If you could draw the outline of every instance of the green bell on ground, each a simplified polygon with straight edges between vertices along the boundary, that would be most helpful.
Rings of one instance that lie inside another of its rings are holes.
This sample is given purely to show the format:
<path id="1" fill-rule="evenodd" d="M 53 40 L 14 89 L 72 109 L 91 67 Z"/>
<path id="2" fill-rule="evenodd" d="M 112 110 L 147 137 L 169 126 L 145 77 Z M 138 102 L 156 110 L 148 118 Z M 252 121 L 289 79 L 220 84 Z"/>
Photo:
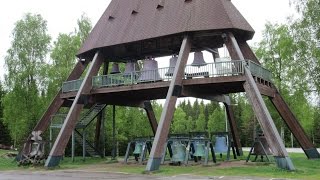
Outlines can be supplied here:
<path id="1" fill-rule="evenodd" d="M 200 157 L 204 157 L 205 155 L 205 147 L 206 149 L 205 144 L 204 142 L 196 141 L 194 144 L 195 151 L 193 155 L 193 156 Z"/>
<path id="2" fill-rule="evenodd" d="M 171 161 L 174 162 L 183 162 L 185 160 L 186 152 L 186 146 L 179 141 L 173 141 L 172 146 L 172 151 L 173 155 Z"/>
<path id="3" fill-rule="evenodd" d="M 136 142 L 135 144 L 135 148 L 133 154 L 136 155 L 140 155 L 142 151 L 142 149 L 143 143 L 141 142 Z"/>

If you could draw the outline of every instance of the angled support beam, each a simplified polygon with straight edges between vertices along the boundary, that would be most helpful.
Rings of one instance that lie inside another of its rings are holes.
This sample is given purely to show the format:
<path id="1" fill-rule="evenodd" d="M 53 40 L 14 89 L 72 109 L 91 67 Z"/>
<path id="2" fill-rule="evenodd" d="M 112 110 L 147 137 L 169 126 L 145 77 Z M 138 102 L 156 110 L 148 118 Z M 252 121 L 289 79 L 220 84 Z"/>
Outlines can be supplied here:
<path id="1" fill-rule="evenodd" d="M 307 157 L 310 159 L 320 158 L 320 157 L 319 153 L 306 134 L 304 130 L 301 126 L 299 122 L 286 103 L 282 97 L 279 92 L 277 92 L 274 97 L 269 97 L 269 98 L 286 124 L 297 140 L 304 151 Z"/>
<path id="2" fill-rule="evenodd" d="M 152 105 L 150 101 L 145 101 L 144 104 L 144 108 L 147 114 L 148 119 L 152 129 L 154 135 L 155 135 L 157 130 L 158 124 L 156 120 L 156 118 L 153 110 Z"/>
<path id="3" fill-rule="evenodd" d="M 65 100 L 60 98 L 60 95 L 62 92 L 61 88 L 51 103 L 44 114 L 43 114 L 41 118 L 38 122 L 36 126 L 34 127 L 33 131 L 40 131 L 44 132 L 49 126 L 51 121 L 51 116 L 55 114 L 56 114 L 63 104 Z M 70 74 L 66 81 L 74 80 L 79 79 L 82 74 L 86 68 L 88 64 L 88 62 L 84 62 L 78 61 L 73 70 Z M 27 152 L 29 148 L 26 147 L 29 147 L 31 145 L 30 140 L 31 136 L 31 132 L 30 135 L 27 140 L 26 143 L 25 149 L 23 149 L 24 154 L 28 154 L 30 152 Z"/>
<path id="4" fill-rule="evenodd" d="M 242 156 L 243 155 L 242 146 L 240 142 L 240 137 L 237 126 L 234 115 L 233 107 L 229 104 L 228 103 L 224 103 L 225 109 L 226 107 L 226 112 L 230 128 L 231 133 L 234 143 L 235 149 L 236 147 L 236 152 L 238 156 Z M 228 99 L 227 101 L 230 102 L 230 97 L 228 96 L 224 97 Z"/>
<path id="5" fill-rule="evenodd" d="M 268 110 L 263 100 L 258 88 L 248 67 L 245 65 L 244 69 L 246 80 L 243 86 L 250 102 L 251 102 L 254 111 L 260 124 L 263 131 L 267 140 L 267 141 L 271 148 L 276 162 L 278 167 L 284 169 L 291 170 L 295 170 L 292 162 L 287 152 L 274 123 Z M 235 38 L 232 33 L 228 33 L 227 38 L 226 45 L 233 60 L 234 59 L 245 60 L 236 39 Z"/>
<path id="6" fill-rule="evenodd" d="M 97 52 L 94 57 L 91 63 L 84 79 L 79 89 L 71 107 L 69 111 L 62 127 L 54 144 L 52 149 L 51 150 L 47 160 L 46 159 L 45 167 L 54 167 L 58 165 L 63 155 L 66 146 L 72 133 L 72 132 L 76 125 L 76 123 L 79 117 L 80 113 L 84 106 L 84 104 L 80 104 L 78 103 L 82 94 L 85 93 L 89 93 L 91 86 L 92 77 L 98 73 L 100 67 L 103 62 L 101 55 Z"/>
<path id="7" fill-rule="evenodd" d="M 181 95 L 182 87 L 182 82 L 184 74 L 184 69 L 187 62 L 188 58 L 191 48 L 191 41 L 190 36 L 186 35 L 183 40 L 176 65 L 171 82 L 169 88 L 166 99 L 161 116 L 159 124 L 153 144 L 151 152 L 150 157 L 147 164 L 146 171 L 153 171 L 158 170 L 160 166 L 165 144 L 167 139 L 171 123 L 175 109 L 175 105 L 178 97 Z"/>
<path id="8" fill-rule="evenodd" d="M 256 56 L 250 47 L 247 43 L 246 41 L 242 42 L 238 42 L 239 46 L 240 49 L 244 57 L 244 59 L 249 60 L 251 60 L 260 65 L 261 64 Z"/>

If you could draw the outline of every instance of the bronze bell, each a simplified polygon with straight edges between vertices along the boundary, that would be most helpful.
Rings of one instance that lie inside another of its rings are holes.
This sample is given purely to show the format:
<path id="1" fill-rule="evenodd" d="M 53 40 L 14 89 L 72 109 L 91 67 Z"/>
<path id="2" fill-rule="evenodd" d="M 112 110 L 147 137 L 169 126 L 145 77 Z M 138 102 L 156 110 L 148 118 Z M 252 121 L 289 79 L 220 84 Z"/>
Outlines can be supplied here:
<path id="1" fill-rule="evenodd" d="M 192 64 L 190 65 L 192 66 L 196 66 L 200 67 L 201 66 L 205 66 L 206 64 L 205 60 L 204 62 L 204 57 L 202 52 L 200 51 L 198 51 L 194 53 L 194 60 Z"/>
<path id="2" fill-rule="evenodd" d="M 129 75 L 133 73 L 135 73 L 136 69 L 136 63 L 134 62 L 127 62 L 125 68 L 124 75 Z"/>
<path id="3" fill-rule="evenodd" d="M 147 58 L 143 63 L 143 69 L 139 78 L 138 81 L 142 82 L 146 82 L 159 81 L 161 80 L 160 75 L 158 69 L 158 63 L 155 59 L 151 57 L 147 57 Z"/>
<path id="4" fill-rule="evenodd" d="M 116 74 L 121 73 L 119 69 L 119 64 L 117 63 L 113 63 L 111 72 L 109 73 L 112 74 Z"/>
<path id="5" fill-rule="evenodd" d="M 272 152 L 266 139 L 264 135 L 262 134 L 260 135 L 256 138 L 257 143 L 254 144 L 254 150 L 253 154 L 258 155 L 272 155 Z M 262 143 L 263 147 L 263 149 L 261 145 Z M 263 150 L 264 147 L 265 153 Z M 261 143 L 261 144 L 260 145 L 259 140 Z"/>
<path id="6" fill-rule="evenodd" d="M 170 59 L 170 63 L 168 72 L 164 75 L 169 76 L 173 76 L 174 71 L 176 63 L 177 63 L 178 57 L 177 55 L 173 55 Z"/>

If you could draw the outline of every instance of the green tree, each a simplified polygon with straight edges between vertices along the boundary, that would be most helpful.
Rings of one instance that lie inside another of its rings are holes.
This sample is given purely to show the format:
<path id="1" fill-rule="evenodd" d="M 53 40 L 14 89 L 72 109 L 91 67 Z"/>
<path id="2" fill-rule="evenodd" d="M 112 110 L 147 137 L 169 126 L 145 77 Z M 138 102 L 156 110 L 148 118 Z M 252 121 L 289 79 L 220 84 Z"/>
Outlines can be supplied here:
<path id="1" fill-rule="evenodd" d="M 201 105 L 200 103 L 200 110 L 199 108 L 200 113 L 197 120 L 196 121 L 196 126 L 195 130 L 199 132 L 205 132 L 207 130 L 206 127 L 206 121 L 204 111 L 204 106 L 203 104 Z"/>
<path id="2" fill-rule="evenodd" d="M 183 108 L 177 107 L 175 112 L 174 115 L 172 125 L 171 124 L 172 129 L 172 133 L 187 133 L 187 124 L 188 120 L 186 116 L 186 113 L 181 109 Z"/>
<path id="3" fill-rule="evenodd" d="M 7 126 L 4 125 L 3 120 L 3 105 L 2 101 L 4 97 L 5 93 L 5 92 L 2 85 L 1 80 L 0 82 L 0 131 L 1 129 L 0 138 L 0 144 L 9 145 L 11 144 L 11 139 L 9 131 L 7 127 Z"/>
<path id="4" fill-rule="evenodd" d="M 5 85 L 8 93 L 5 95 L 3 103 L 4 105 L 4 121 L 8 126 L 11 135 L 14 139 L 14 145 L 21 141 L 30 131 L 34 126 L 36 121 L 40 116 L 43 109 L 41 95 L 45 88 L 45 80 L 44 69 L 46 65 L 45 59 L 49 50 L 50 41 L 50 37 L 47 33 L 47 22 L 39 15 L 26 14 L 22 19 L 15 23 L 15 27 L 12 33 L 12 41 L 10 49 L 7 52 L 5 59 L 5 66 L 7 70 L 5 77 Z"/>
<path id="5" fill-rule="evenodd" d="M 224 110 L 219 106 L 218 106 L 209 117 L 208 126 L 208 130 L 210 133 L 213 132 L 224 132 L 225 130 L 225 125 L 226 119 Z"/>
<path id="6" fill-rule="evenodd" d="M 54 45 L 51 54 L 52 63 L 50 67 L 48 72 L 48 76 L 50 77 L 49 81 L 48 94 L 48 102 L 50 101 L 60 88 L 62 83 L 66 80 L 68 76 L 74 67 L 77 60 L 76 55 L 82 43 L 87 37 L 92 27 L 89 19 L 83 14 L 77 22 L 77 27 L 74 32 L 68 33 L 69 34 L 60 33 L 56 41 L 54 41 Z"/>

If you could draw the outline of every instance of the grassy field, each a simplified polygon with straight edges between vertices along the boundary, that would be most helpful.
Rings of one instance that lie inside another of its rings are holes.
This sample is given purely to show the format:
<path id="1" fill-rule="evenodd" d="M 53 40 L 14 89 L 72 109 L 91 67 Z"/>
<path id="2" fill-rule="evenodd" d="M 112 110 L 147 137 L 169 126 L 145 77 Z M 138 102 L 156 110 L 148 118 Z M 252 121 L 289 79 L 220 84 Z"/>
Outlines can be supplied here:
<path id="1" fill-rule="evenodd" d="M 218 162 L 218 164 L 205 167 L 200 165 L 188 166 L 171 166 L 165 165 L 161 167 L 160 171 L 155 172 L 154 175 L 161 176 L 167 176 L 183 174 L 211 176 L 246 176 L 253 177 L 251 176 L 265 177 L 299 179 L 308 180 L 319 179 L 320 175 L 320 160 L 307 160 L 304 154 L 296 153 L 291 153 L 290 156 L 297 170 L 292 172 L 281 170 L 275 167 L 274 163 L 250 163 L 246 164 L 243 160 L 241 161 L 238 160 L 226 163 L 227 162 Z M 110 161 L 108 159 L 94 158 L 88 158 L 84 162 L 79 156 L 74 163 L 70 158 L 64 158 L 60 165 L 60 167 L 55 170 L 68 169 L 74 169 L 88 171 L 117 172 L 140 174 L 144 173 L 145 165 L 139 165 L 131 163 L 132 164 L 127 165 Z M 18 167 L 16 163 L 11 159 L 0 158 L 0 167 L 0 171 L 7 170 L 46 170 L 42 167 Z M 0 157 L 6 152 L 0 151 Z"/>

